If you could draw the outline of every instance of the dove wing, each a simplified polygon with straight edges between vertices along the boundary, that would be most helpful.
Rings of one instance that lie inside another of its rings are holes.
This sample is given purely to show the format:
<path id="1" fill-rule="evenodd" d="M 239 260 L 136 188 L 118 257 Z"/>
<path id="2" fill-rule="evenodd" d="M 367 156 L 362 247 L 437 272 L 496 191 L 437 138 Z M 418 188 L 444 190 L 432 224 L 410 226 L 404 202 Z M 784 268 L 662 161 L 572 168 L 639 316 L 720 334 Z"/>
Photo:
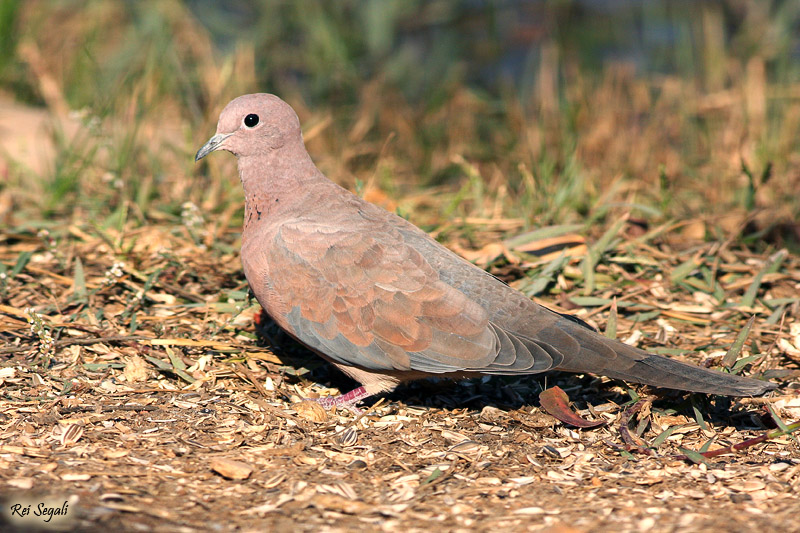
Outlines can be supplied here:
<path id="1" fill-rule="evenodd" d="M 283 303 L 282 322 L 297 338 L 341 364 L 358 366 L 371 370 L 411 370 L 434 373 L 445 373 L 474 370 L 492 373 L 538 372 L 553 367 L 553 350 L 527 338 L 512 334 L 490 321 L 488 312 L 468 296 L 445 282 L 417 249 L 408 243 L 404 233 L 387 221 L 382 224 L 362 212 L 345 220 L 321 220 L 317 217 L 297 218 L 283 222 L 274 233 L 273 243 L 263 249 L 270 272 L 270 293 L 279 294 Z"/>

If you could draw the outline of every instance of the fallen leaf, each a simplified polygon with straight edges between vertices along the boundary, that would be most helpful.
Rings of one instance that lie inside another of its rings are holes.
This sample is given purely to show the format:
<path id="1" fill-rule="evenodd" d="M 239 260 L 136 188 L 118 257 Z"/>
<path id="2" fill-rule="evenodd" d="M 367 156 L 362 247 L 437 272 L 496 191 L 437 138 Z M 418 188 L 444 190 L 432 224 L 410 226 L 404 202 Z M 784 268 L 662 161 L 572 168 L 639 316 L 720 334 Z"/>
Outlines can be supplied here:
<path id="1" fill-rule="evenodd" d="M 328 415 L 324 408 L 319 403 L 312 401 L 302 401 L 292 404 L 292 407 L 296 412 L 299 417 L 316 423 L 324 422 L 328 420 Z"/>
<path id="2" fill-rule="evenodd" d="M 248 478 L 252 472 L 252 467 L 242 462 L 224 458 L 214 458 L 210 460 L 209 465 L 214 471 L 226 478 L 238 480 L 243 480 Z"/>
<path id="3" fill-rule="evenodd" d="M 566 393 L 558 386 L 544 390 L 539 396 L 541 407 L 548 413 L 562 422 L 576 427 L 585 428 L 593 428 L 605 424 L 606 420 L 600 420 L 590 421 L 582 418 L 573 412 L 569 406 L 569 399 Z"/>
<path id="4" fill-rule="evenodd" d="M 149 374 L 147 363 L 140 356 L 132 356 L 127 362 L 123 371 L 126 381 L 131 382 L 142 382 L 147 381 Z"/>

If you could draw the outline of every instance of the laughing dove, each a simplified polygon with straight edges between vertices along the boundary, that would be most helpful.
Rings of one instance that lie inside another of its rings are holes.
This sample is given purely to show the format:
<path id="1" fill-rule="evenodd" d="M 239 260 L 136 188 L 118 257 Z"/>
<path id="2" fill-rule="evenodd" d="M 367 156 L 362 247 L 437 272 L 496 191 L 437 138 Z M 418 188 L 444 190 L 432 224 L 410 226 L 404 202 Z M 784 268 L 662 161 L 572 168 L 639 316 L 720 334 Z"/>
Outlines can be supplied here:
<path id="1" fill-rule="evenodd" d="M 324 401 L 323 405 L 352 405 L 365 397 L 394 389 L 400 382 L 432 376 L 459 378 L 484 374 L 507 375 L 532 374 L 553 370 L 595 374 L 667 388 L 734 396 L 758 395 L 776 387 L 771 383 L 745 378 L 674 361 L 606 338 L 579 319 L 548 310 L 446 248 L 411 223 L 364 200 L 327 179 L 317 168 L 304 147 L 299 119 L 290 106 L 271 94 L 251 94 L 234 99 L 222 110 L 215 135 L 197 152 L 196 161 L 218 149 L 234 153 L 245 195 L 245 209 L 241 256 L 246 277 L 260 304 L 280 327 L 363 385 L 349 393 Z"/>

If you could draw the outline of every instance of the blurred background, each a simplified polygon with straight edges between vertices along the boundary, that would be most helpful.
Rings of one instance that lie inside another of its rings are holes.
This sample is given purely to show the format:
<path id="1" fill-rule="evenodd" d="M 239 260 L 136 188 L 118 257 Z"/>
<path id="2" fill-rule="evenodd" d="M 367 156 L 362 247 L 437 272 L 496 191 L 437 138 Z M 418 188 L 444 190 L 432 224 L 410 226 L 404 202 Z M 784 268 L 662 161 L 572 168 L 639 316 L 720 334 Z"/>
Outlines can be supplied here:
<path id="1" fill-rule="evenodd" d="M 33 230 L 89 221 L 104 228 L 185 222 L 188 210 L 238 231 L 242 199 L 233 158 L 217 155 L 196 166 L 192 155 L 213 132 L 219 112 L 230 99 L 247 92 L 273 92 L 292 104 L 299 114 L 310 153 L 329 178 L 447 238 L 452 231 L 470 241 L 475 226 L 506 236 L 544 225 L 582 223 L 587 233 L 598 233 L 625 213 L 642 228 L 675 220 L 674 234 L 685 240 L 736 239 L 752 247 L 787 246 L 797 251 L 800 227 L 800 2 L 728 0 L 423 1 L 419 0 L 267 1 L 158 0 L 152 1 L 0 0 L 0 225 Z"/>

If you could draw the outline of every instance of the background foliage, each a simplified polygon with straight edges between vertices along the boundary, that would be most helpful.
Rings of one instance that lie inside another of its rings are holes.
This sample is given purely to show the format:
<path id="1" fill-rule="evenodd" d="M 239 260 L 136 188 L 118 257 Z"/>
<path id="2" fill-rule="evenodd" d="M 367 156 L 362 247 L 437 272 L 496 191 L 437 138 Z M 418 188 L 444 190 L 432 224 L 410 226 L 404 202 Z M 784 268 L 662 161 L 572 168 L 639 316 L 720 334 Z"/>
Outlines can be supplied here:
<path id="1" fill-rule="evenodd" d="M 231 160 L 217 157 L 199 174 L 190 155 L 212 133 L 219 110 L 232 96 L 255 91 L 275 92 L 298 108 L 311 153 L 330 178 L 354 188 L 358 182 L 390 194 L 411 217 L 430 228 L 442 222 L 438 215 L 519 217 L 527 227 L 563 222 L 606 223 L 626 211 L 645 220 L 692 219 L 686 238 L 742 237 L 755 246 L 773 242 L 797 246 L 799 205 L 800 56 L 798 38 L 800 7 L 796 2 L 504 2 L 388 1 L 232 2 L 186 1 L 103 2 L 3 0 L 0 6 L 0 95 L 44 109 L 58 120 L 48 134 L 56 152 L 39 165 L 5 147 L 8 161 L 0 191 L 13 200 L 12 222 L 46 226 L 48 220 L 123 217 L 135 224 L 178 217 L 187 199 L 214 215 L 242 202 Z M 14 134 L 41 143 L 42 132 L 18 123 Z M 421 190 L 435 194 L 434 210 L 418 197 Z"/>

